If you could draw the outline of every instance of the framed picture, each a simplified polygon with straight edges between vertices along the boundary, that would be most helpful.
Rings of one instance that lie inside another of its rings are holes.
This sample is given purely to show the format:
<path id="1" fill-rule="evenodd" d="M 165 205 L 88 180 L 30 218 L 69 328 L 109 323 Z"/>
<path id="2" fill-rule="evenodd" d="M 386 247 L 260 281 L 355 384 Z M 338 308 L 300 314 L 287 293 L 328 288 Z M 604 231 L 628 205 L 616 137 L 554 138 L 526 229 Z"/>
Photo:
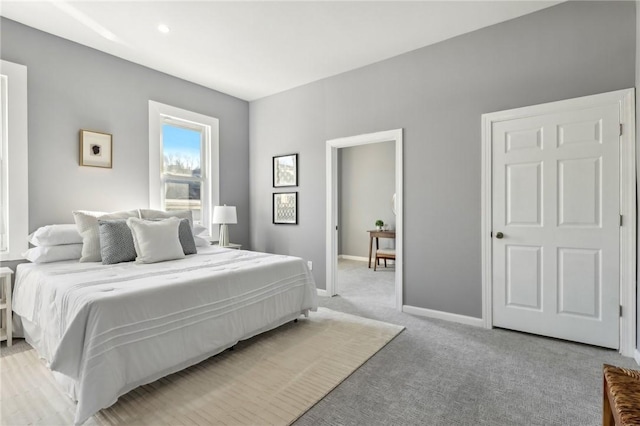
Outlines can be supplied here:
<path id="1" fill-rule="evenodd" d="M 109 168 L 112 168 L 112 135 L 105 133 L 80 129 L 80 165 L 85 166 Z"/>
<path id="2" fill-rule="evenodd" d="M 287 192 L 285 193 L 273 193 L 273 224 L 298 224 L 297 207 L 297 192 Z"/>
<path id="3" fill-rule="evenodd" d="M 288 154 L 290 155 L 276 156 L 273 157 L 273 187 L 290 187 L 298 185 L 298 172 L 297 170 L 298 154 Z"/>

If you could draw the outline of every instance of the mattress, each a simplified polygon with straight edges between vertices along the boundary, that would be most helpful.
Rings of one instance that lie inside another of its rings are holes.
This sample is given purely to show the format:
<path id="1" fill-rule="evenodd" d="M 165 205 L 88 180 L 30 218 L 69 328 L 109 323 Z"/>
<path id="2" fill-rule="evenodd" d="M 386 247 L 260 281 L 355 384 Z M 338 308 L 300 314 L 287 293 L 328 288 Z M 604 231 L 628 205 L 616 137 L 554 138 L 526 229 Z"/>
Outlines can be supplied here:
<path id="1" fill-rule="evenodd" d="M 308 311 L 317 309 L 317 298 L 314 280 L 304 261 L 295 257 L 221 248 L 212 246 L 184 259 L 153 264 L 124 263 L 113 265 L 72 261 L 46 264 L 22 264 L 18 266 L 15 285 L 13 311 L 26 323 L 33 337 L 29 341 L 63 382 L 72 383 L 70 394 L 78 401 L 75 423 L 80 424 L 96 412 L 115 403 L 118 397 L 136 387 L 197 363 L 233 345 L 239 341 L 276 327 Z"/>

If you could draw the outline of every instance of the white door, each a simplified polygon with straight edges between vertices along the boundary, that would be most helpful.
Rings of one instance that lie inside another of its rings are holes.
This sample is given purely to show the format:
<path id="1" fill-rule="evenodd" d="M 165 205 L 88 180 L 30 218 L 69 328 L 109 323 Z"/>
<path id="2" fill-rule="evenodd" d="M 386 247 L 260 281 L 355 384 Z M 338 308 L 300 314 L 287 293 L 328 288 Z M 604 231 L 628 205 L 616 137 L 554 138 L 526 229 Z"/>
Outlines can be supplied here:
<path id="1" fill-rule="evenodd" d="M 620 216 L 619 163 L 619 107 L 611 105 L 494 122 L 492 127 L 493 197 L 492 249 L 493 253 L 493 325 L 506 328 L 612 348 L 619 347 L 619 237 Z"/>

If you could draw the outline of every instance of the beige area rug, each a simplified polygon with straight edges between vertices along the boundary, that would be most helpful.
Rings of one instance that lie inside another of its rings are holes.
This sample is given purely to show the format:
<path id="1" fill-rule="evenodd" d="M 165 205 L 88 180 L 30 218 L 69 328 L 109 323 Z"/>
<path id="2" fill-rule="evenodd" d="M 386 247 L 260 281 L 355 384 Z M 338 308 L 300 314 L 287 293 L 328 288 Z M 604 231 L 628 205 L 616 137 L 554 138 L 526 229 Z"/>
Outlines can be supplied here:
<path id="1" fill-rule="evenodd" d="M 403 327 L 321 308 L 309 318 L 304 318 L 238 344 L 233 351 L 229 350 L 182 371 L 136 389 L 120 397 L 116 404 L 99 412 L 87 421 L 86 425 L 138 424 L 143 425 L 211 425 L 288 425 L 297 419 L 402 331 Z M 51 374 L 32 348 L 21 352 L 8 350 L 0 360 L 0 425 L 47 424 L 72 424 L 76 405 L 63 394 Z"/>

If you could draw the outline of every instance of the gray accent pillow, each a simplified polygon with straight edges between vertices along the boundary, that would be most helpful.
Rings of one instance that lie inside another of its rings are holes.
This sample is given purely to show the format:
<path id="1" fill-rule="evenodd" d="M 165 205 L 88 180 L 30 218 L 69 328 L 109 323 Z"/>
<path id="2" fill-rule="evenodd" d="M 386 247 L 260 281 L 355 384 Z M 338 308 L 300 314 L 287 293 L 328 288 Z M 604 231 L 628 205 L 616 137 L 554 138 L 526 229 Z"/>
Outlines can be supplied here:
<path id="1" fill-rule="evenodd" d="M 100 247 L 100 252 L 103 265 L 134 261 L 136 258 L 136 252 L 133 238 L 131 230 L 128 226 L 126 219 L 110 220 L 102 220 L 98 219 Z"/>
<path id="2" fill-rule="evenodd" d="M 192 230 L 191 225 L 188 219 L 181 219 L 180 224 L 178 229 L 179 237 L 180 244 L 182 245 L 183 251 L 185 255 L 196 254 L 197 250 Z"/>

